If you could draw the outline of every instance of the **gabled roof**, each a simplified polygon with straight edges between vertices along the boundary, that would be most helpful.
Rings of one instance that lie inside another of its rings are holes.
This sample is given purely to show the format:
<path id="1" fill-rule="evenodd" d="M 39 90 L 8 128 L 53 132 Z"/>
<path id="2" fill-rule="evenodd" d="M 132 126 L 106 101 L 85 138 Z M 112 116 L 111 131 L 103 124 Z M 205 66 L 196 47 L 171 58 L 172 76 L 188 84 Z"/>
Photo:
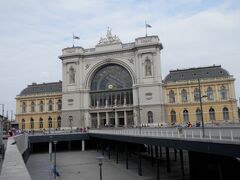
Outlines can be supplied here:
<path id="1" fill-rule="evenodd" d="M 21 91 L 20 96 L 29 95 L 39 94 L 52 93 L 61 93 L 62 91 L 62 82 L 60 81 L 58 82 L 47 83 L 39 84 L 33 83 L 32 85 L 28 85 L 28 87 Z"/>
<path id="2" fill-rule="evenodd" d="M 222 77 L 226 77 L 230 76 L 230 75 L 227 70 L 223 69 L 221 66 L 217 66 L 213 65 L 214 66 L 201 67 L 185 69 L 179 69 L 170 71 L 170 73 L 165 77 L 164 81 L 165 83 L 170 82 L 182 81 L 198 79 L 215 78 Z"/>

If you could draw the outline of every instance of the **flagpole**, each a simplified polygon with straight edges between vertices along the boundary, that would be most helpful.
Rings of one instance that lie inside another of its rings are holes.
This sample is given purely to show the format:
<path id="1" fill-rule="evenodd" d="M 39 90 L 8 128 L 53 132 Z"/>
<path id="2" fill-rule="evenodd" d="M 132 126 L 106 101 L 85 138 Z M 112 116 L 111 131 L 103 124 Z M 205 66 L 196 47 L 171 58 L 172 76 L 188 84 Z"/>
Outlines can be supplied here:
<path id="1" fill-rule="evenodd" d="M 146 38 L 147 36 L 147 25 L 145 20 L 145 24 L 146 34 Z"/>
<path id="2" fill-rule="evenodd" d="M 74 46 L 74 32 L 73 34 L 73 48 Z"/>

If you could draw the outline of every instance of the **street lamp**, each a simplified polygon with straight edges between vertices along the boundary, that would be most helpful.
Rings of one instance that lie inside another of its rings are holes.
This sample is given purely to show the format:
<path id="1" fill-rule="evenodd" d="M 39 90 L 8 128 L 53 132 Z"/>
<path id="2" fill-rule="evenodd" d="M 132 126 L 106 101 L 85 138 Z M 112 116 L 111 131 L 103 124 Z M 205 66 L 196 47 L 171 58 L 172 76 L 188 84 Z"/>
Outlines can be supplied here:
<path id="1" fill-rule="evenodd" d="M 103 156 L 99 156 L 101 157 L 97 157 L 95 158 L 99 161 L 100 173 L 100 180 L 102 180 L 102 162 L 104 158 Z"/>
<path id="2" fill-rule="evenodd" d="M 72 133 L 72 125 L 73 117 L 71 116 L 69 116 L 69 123 L 71 130 L 70 132 Z"/>
<path id="3" fill-rule="evenodd" d="M 54 179 L 56 179 L 56 175 L 58 174 L 56 167 L 56 147 L 57 141 L 55 140 L 53 141 L 54 145 Z"/>
<path id="4" fill-rule="evenodd" d="M 198 83 L 199 95 L 200 106 L 201 116 L 202 129 L 203 137 L 205 137 L 204 121 L 203 116 L 203 111 L 202 102 L 202 98 L 204 98 L 208 96 L 204 95 L 202 97 L 201 92 L 200 79 L 198 79 Z"/>

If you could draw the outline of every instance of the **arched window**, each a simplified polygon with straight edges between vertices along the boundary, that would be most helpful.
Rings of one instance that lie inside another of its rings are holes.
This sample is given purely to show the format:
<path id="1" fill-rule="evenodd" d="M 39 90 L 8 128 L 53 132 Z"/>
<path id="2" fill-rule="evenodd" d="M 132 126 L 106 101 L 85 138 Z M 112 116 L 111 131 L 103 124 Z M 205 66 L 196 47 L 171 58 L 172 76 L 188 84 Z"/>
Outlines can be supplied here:
<path id="1" fill-rule="evenodd" d="M 209 118 L 211 121 L 215 121 L 215 110 L 212 108 L 210 108 L 209 111 Z"/>
<path id="2" fill-rule="evenodd" d="M 52 100 L 49 100 L 48 106 L 48 110 L 51 111 L 53 111 L 53 104 Z"/>
<path id="3" fill-rule="evenodd" d="M 61 126 L 61 119 L 60 115 L 57 119 L 57 128 L 60 128 Z"/>
<path id="4" fill-rule="evenodd" d="M 175 101 L 175 94 L 173 90 L 170 90 L 169 93 L 169 101 L 170 103 L 174 103 Z"/>
<path id="5" fill-rule="evenodd" d="M 22 130 L 26 129 L 25 128 L 25 119 L 22 119 Z"/>
<path id="6" fill-rule="evenodd" d="M 69 84 L 74 84 L 75 82 L 75 71 L 73 67 L 71 66 L 69 70 Z"/>
<path id="7" fill-rule="evenodd" d="M 26 111 L 26 103 L 24 102 L 22 102 L 22 113 L 25 113 Z"/>
<path id="8" fill-rule="evenodd" d="M 34 119 L 32 117 L 30 120 L 30 128 L 33 129 L 34 129 Z"/>
<path id="9" fill-rule="evenodd" d="M 220 90 L 221 99 L 224 100 L 228 99 L 227 98 L 227 91 L 225 86 L 222 86 Z"/>
<path id="10" fill-rule="evenodd" d="M 59 99 L 57 103 L 58 110 L 61 110 L 62 108 L 62 101 Z"/>
<path id="11" fill-rule="evenodd" d="M 184 122 L 189 122 L 189 115 L 188 110 L 185 109 L 183 112 L 183 118 Z"/>
<path id="12" fill-rule="evenodd" d="M 152 111 L 148 111 L 148 123 L 153 123 L 153 115 Z"/>
<path id="13" fill-rule="evenodd" d="M 181 92 L 182 102 L 187 102 L 188 100 L 187 96 L 187 92 L 184 88 Z"/>
<path id="14" fill-rule="evenodd" d="M 42 129 L 43 127 L 43 119 L 41 117 L 39 120 L 39 128 Z"/>
<path id="15" fill-rule="evenodd" d="M 196 122 L 201 122 L 201 112 L 200 108 L 197 108 L 196 111 Z"/>
<path id="16" fill-rule="evenodd" d="M 194 100 L 195 102 L 200 100 L 200 95 L 199 90 L 200 89 L 196 88 L 194 90 Z"/>
<path id="17" fill-rule="evenodd" d="M 44 111 L 44 105 L 43 101 L 40 101 L 39 107 L 39 111 L 42 112 Z"/>
<path id="18" fill-rule="evenodd" d="M 32 100 L 31 105 L 31 112 L 35 112 L 35 104 Z"/>
<path id="19" fill-rule="evenodd" d="M 173 109 L 171 112 L 171 123 L 174 124 L 176 123 L 176 113 Z"/>
<path id="20" fill-rule="evenodd" d="M 148 59 L 146 59 L 145 64 L 145 76 L 152 76 L 152 72 L 151 61 Z"/>
<path id="21" fill-rule="evenodd" d="M 223 120 L 227 121 L 228 119 L 229 121 L 229 111 L 227 107 L 224 107 L 223 110 Z"/>
<path id="22" fill-rule="evenodd" d="M 207 90 L 207 99 L 210 100 L 214 100 L 213 91 L 214 90 L 210 87 L 208 87 Z"/>
<path id="23" fill-rule="evenodd" d="M 48 128 L 52 128 L 52 118 L 50 116 L 48 119 Z"/>

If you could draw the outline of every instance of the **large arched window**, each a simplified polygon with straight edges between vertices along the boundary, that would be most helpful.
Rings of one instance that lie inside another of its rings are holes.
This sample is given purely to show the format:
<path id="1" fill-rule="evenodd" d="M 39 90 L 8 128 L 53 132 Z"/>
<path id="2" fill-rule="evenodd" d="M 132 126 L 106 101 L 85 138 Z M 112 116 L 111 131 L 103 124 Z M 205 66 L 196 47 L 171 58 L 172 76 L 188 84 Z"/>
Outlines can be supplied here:
<path id="1" fill-rule="evenodd" d="M 227 107 L 224 107 L 222 111 L 223 111 L 223 120 L 227 121 L 228 119 L 229 121 L 229 111 Z"/>
<path id="2" fill-rule="evenodd" d="M 153 123 L 153 115 L 152 111 L 148 111 L 148 123 Z"/>
<path id="3" fill-rule="evenodd" d="M 57 121 L 57 128 L 60 128 L 61 126 L 61 118 L 62 117 L 58 116 Z"/>
<path id="4" fill-rule="evenodd" d="M 215 121 L 215 110 L 211 107 L 209 110 L 209 117 L 210 121 Z"/>
<path id="5" fill-rule="evenodd" d="M 187 102 L 188 100 L 187 96 L 187 92 L 184 88 L 181 92 L 182 102 Z"/>
<path id="6" fill-rule="evenodd" d="M 26 129 L 25 128 L 25 119 L 22 119 L 22 130 Z"/>
<path id="7" fill-rule="evenodd" d="M 214 100 L 213 89 L 210 87 L 208 87 L 207 90 L 207 99 L 210 100 Z"/>
<path id="8" fill-rule="evenodd" d="M 183 112 L 183 118 L 184 122 L 189 122 L 189 115 L 188 110 L 185 109 Z"/>
<path id="9" fill-rule="evenodd" d="M 197 108 L 196 111 L 196 122 L 201 122 L 201 112 L 200 108 Z"/>
<path id="10" fill-rule="evenodd" d="M 43 119 L 41 117 L 39 120 L 39 128 L 42 129 L 43 127 Z"/>
<path id="11" fill-rule="evenodd" d="M 59 99 L 57 103 L 58 110 L 61 110 L 62 108 L 62 101 Z"/>
<path id="12" fill-rule="evenodd" d="M 228 99 L 227 98 L 227 91 L 225 86 L 222 86 L 220 90 L 221 99 L 224 100 Z"/>
<path id="13" fill-rule="evenodd" d="M 26 103 L 24 102 L 22 102 L 22 113 L 26 113 Z"/>
<path id="14" fill-rule="evenodd" d="M 171 103 L 175 103 L 175 94 L 173 90 L 170 90 L 169 93 L 169 102 Z"/>
<path id="15" fill-rule="evenodd" d="M 69 70 L 69 84 L 74 84 L 75 82 L 75 69 L 71 66 Z"/>
<path id="16" fill-rule="evenodd" d="M 196 102 L 200 100 L 200 95 L 199 90 L 200 89 L 196 88 L 194 90 L 194 101 Z"/>
<path id="17" fill-rule="evenodd" d="M 53 101 L 51 100 L 49 100 L 48 107 L 48 111 L 53 111 Z"/>
<path id="18" fill-rule="evenodd" d="M 174 124 L 176 123 L 176 113 L 173 109 L 171 112 L 171 123 Z"/>
<path id="19" fill-rule="evenodd" d="M 48 128 L 52 128 L 52 118 L 50 116 L 48 119 Z"/>
<path id="20" fill-rule="evenodd" d="M 31 105 L 31 112 L 35 112 L 35 104 L 32 100 Z"/>
<path id="21" fill-rule="evenodd" d="M 44 111 L 44 105 L 43 101 L 40 101 L 39 107 L 39 111 L 42 112 Z"/>
<path id="22" fill-rule="evenodd" d="M 34 129 L 34 119 L 32 117 L 30 120 L 30 128 L 33 129 Z"/>

